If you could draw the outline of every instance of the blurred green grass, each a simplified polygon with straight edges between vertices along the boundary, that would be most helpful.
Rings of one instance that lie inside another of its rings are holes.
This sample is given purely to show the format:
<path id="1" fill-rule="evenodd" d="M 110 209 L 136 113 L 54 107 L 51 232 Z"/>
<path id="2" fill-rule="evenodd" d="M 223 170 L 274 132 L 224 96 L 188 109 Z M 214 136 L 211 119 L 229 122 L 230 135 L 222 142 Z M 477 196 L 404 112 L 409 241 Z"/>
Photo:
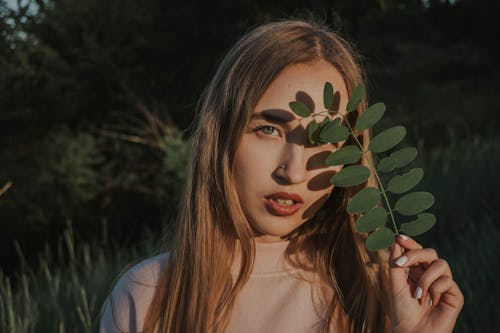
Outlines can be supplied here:
<path id="1" fill-rule="evenodd" d="M 500 236 L 500 215 L 497 209 L 500 205 L 500 197 L 498 193 L 500 162 L 500 137 L 493 135 L 486 137 L 476 137 L 469 139 L 452 141 L 451 145 L 430 150 L 428 154 L 423 154 L 417 163 L 424 166 L 425 173 L 423 185 L 435 195 L 436 203 L 432 209 L 438 218 L 434 228 L 420 237 L 424 245 L 434 247 L 440 256 L 449 262 L 453 276 L 464 294 L 465 304 L 456 326 L 455 332 L 497 332 L 499 323 L 500 304 L 497 299 L 500 294 L 500 288 L 497 282 L 500 271 L 498 260 L 500 249 L 498 240 Z"/>
<path id="2" fill-rule="evenodd" d="M 58 332 L 96 332 L 98 328 L 98 319 L 100 308 L 118 276 L 135 262 L 155 253 L 159 240 L 151 232 L 146 232 L 144 240 L 133 245 L 117 244 L 108 239 L 106 230 L 103 231 L 102 236 L 91 243 L 77 241 L 70 223 L 60 240 L 55 254 L 46 246 L 44 251 L 38 255 L 37 269 L 28 266 L 19 246 L 16 244 L 21 262 L 21 268 L 10 279 L 0 269 L 0 332 Z"/>
<path id="3" fill-rule="evenodd" d="M 455 332 L 465 332 L 494 331 L 498 326 L 498 316 L 500 305 L 496 299 L 500 291 L 495 279 L 500 273 L 498 263 L 500 229 L 498 221 L 499 215 L 495 209 L 499 203 L 497 191 L 500 162 L 500 138 L 496 137 L 478 138 L 456 141 L 449 146 L 435 148 L 420 154 L 416 164 L 424 169 L 426 174 L 420 186 L 432 192 L 436 198 L 436 204 L 431 210 L 438 216 L 437 224 L 431 231 L 417 238 L 425 247 L 435 247 L 440 256 L 449 262 L 453 275 L 465 297 L 465 304 L 456 326 Z M 114 243 L 109 240 L 105 230 L 100 238 L 90 242 L 78 242 L 69 224 L 54 254 L 48 247 L 39 254 L 37 269 L 29 267 L 21 254 L 22 250 L 17 246 L 21 261 L 21 269 L 10 278 L 0 271 L 0 332 L 92 332 L 97 330 L 100 307 L 104 299 L 110 291 L 116 278 L 130 263 L 155 254 L 160 239 L 150 233 L 140 242 L 132 246 Z"/>

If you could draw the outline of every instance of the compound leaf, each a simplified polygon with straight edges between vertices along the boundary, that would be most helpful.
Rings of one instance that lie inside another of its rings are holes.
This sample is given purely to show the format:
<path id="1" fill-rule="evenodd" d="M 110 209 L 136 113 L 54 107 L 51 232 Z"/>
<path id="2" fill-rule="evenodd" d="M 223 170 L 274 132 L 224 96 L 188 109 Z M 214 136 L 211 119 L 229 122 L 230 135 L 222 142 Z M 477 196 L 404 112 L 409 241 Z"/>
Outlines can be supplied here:
<path id="1" fill-rule="evenodd" d="M 383 103 L 376 103 L 368 107 L 357 119 L 355 125 L 342 123 L 348 121 L 343 114 L 331 120 L 330 116 L 336 114 L 338 110 L 333 110 L 335 99 L 334 87 L 331 82 L 325 82 L 323 89 L 323 103 L 329 116 L 325 117 L 320 124 L 313 118 L 307 128 L 309 143 L 317 145 L 346 141 L 350 135 L 369 129 L 379 122 L 385 113 L 387 106 Z M 414 168 L 404 174 L 395 176 L 388 182 L 387 191 L 396 194 L 405 194 L 395 202 L 393 210 L 404 216 L 418 215 L 414 220 L 402 224 L 399 230 L 411 236 L 419 235 L 430 229 L 435 224 L 436 218 L 433 214 L 423 212 L 434 204 L 434 196 L 428 192 L 420 192 L 406 193 L 416 186 L 423 178 L 424 172 L 422 168 Z M 365 244 L 368 250 L 375 251 L 390 247 L 395 241 L 394 231 L 386 226 L 388 212 L 384 207 L 378 206 L 381 198 L 381 191 L 374 187 L 366 187 L 354 195 L 347 206 L 347 212 L 351 214 L 361 214 L 356 223 L 356 232 L 372 233 L 367 237 Z M 348 145 L 338 149 L 327 157 L 326 164 L 330 166 L 344 165 L 345 166 L 330 179 L 331 184 L 340 187 L 347 187 L 359 185 L 366 182 L 370 176 L 372 170 L 364 165 L 354 164 L 360 162 L 364 149 L 354 145 Z M 371 139 L 368 150 L 375 154 L 385 152 L 399 144 L 404 138 L 407 132 L 405 126 L 397 126 L 384 130 Z M 405 147 L 393 152 L 389 156 L 382 159 L 376 164 L 376 170 L 386 173 L 405 166 L 412 162 L 417 156 L 417 149 L 413 147 Z M 361 84 L 352 90 L 346 107 L 346 112 L 356 111 L 365 97 L 365 86 Z M 289 102 L 290 108 L 295 115 L 305 118 L 312 115 L 312 110 L 305 103 L 298 101 Z M 351 133 L 351 126 L 356 130 Z"/>

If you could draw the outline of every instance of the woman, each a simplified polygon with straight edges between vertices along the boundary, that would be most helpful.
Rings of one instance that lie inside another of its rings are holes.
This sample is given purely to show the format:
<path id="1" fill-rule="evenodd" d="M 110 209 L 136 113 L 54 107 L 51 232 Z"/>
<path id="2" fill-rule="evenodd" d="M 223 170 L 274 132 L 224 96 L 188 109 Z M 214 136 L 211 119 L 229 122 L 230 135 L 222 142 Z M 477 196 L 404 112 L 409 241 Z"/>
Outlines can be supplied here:
<path id="1" fill-rule="evenodd" d="M 136 265 L 122 276 L 104 305 L 101 321 L 101 332 L 390 332 L 451 332 L 463 304 L 463 297 L 446 262 L 438 257 L 434 249 L 424 249 L 409 237 L 399 237 L 390 251 L 368 252 L 365 247 L 366 235 L 354 232 L 354 220 L 346 212 L 346 206 L 352 196 L 365 186 L 376 186 L 375 179 L 370 178 L 367 183 L 351 188 L 334 187 L 329 180 L 343 166 L 326 166 L 325 157 L 343 144 L 354 142 L 352 136 L 340 144 L 310 145 L 306 128 L 313 118 L 319 122 L 326 116 L 321 105 L 324 82 L 331 82 L 336 90 L 335 103 L 342 114 L 352 90 L 363 81 L 362 72 L 349 45 L 336 34 L 318 25 L 300 21 L 285 21 L 263 25 L 246 34 L 228 53 L 202 96 L 193 139 L 193 152 L 187 184 L 178 218 L 178 230 L 175 240 L 165 253 Z M 299 117 L 290 111 L 289 101 L 302 101 L 314 111 L 310 117 Z M 346 118 L 352 124 L 365 109 L 366 101 L 362 101 L 356 112 L 350 112 Z M 370 135 L 366 130 L 358 139 L 367 147 Z M 359 163 L 368 164 L 365 156 Z"/>

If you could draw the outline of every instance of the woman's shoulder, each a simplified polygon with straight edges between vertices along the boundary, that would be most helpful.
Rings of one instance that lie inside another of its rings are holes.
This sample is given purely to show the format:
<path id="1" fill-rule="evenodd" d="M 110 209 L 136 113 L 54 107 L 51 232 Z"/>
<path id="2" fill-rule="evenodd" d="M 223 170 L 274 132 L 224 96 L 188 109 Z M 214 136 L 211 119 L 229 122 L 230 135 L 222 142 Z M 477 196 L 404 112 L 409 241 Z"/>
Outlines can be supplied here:
<path id="1" fill-rule="evenodd" d="M 105 301 L 103 305 L 101 313 L 100 328 L 100 333 L 117 332 L 130 332 L 142 330 L 145 315 L 153 298 L 155 289 L 166 262 L 168 255 L 167 253 L 163 253 L 147 259 L 133 266 L 124 273 L 116 283 L 111 293 Z"/>
<path id="2" fill-rule="evenodd" d="M 162 253 L 142 261 L 133 266 L 125 272 L 117 282 L 116 286 L 124 287 L 127 289 L 133 290 L 137 288 L 148 288 L 155 287 L 162 271 L 165 266 L 168 255 L 168 253 Z"/>

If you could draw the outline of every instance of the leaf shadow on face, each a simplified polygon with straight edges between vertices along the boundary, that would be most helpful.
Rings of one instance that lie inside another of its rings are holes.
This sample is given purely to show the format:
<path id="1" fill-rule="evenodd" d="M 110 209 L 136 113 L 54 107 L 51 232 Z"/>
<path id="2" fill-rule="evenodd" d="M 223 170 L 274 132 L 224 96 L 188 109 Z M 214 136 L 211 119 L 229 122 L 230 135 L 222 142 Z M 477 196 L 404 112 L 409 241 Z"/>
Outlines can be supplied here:
<path id="1" fill-rule="evenodd" d="M 326 151 L 320 152 L 311 156 L 308 160 L 306 166 L 306 170 L 308 171 L 320 169 L 325 168 L 327 167 L 326 162 L 327 157 L 332 153 L 331 151 L 327 150 Z"/>
<path id="2" fill-rule="evenodd" d="M 302 216 L 303 219 L 311 219 L 321 208 L 326 203 L 328 199 L 330 194 L 328 193 L 324 195 L 323 195 L 310 206 L 305 210 Z"/>
<path id="3" fill-rule="evenodd" d="M 330 180 L 337 172 L 333 170 L 329 170 L 320 173 L 312 178 L 311 178 L 307 184 L 308 189 L 311 191 L 322 191 L 332 186 L 330 182 Z"/>
<path id="4" fill-rule="evenodd" d="M 260 114 L 265 118 L 280 124 L 287 123 L 297 118 L 295 116 L 291 111 L 283 109 L 274 108 L 272 109 L 266 109 L 261 111 Z"/>
<path id="5" fill-rule="evenodd" d="M 313 100 L 309 94 L 303 91 L 298 91 L 295 96 L 296 101 L 304 103 L 309 109 L 313 114 L 315 111 L 315 104 Z"/>
<path id="6" fill-rule="evenodd" d="M 308 182 L 307 186 L 310 191 L 323 191 L 327 189 L 333 185 L 330 182 L 331 177 L 332 177 L 338 172 L 331 170 L 320 173 L 315 176 Z M 303 218 L 306 219 L 312 218 L 316 213 L 326 202 L 330 196 L 330 192 L 323 195 L 305 210 L 303 214 Z"/>
<path id="7" fill-rule="evenodd" d="M 338 171 L 329 169 L 316 175 L 309 180 L 307 186 L 309 190 L 314 191 L 322 191 L 331 186 L 330 180 Z M 306 164 L 306 170 L 309 171 L 330 168 L 325 164 L 326 158 L 332 153 L 329 151 L 325 151 L 313 155 L 309 158 Z M 290 183 L 287 179 L 277 176 L 275 172 L 273 172 L 272 177 L 278 184 L 283 185 L 289 185 Z"/>
<path id="8" fill-rule="evenodd" d="M 282 109 L 265 109 L 260 112 L 260 115 L 265 119 L 271 122 L 282 125 L 286 125 L 290 126 L 290 123 L 298 119 L 299 125 L 289 131 L 286 136 L 287 143 L 292 143 L 300 146 L 313 147 L 308 141 L 307 131 L 305 127 L 300 123 L 301 119 L 299 119 L 290 111 Z"/>
<path id="9" fill-rule="evenodd" d="M 315 111 L 315 104 L 311 96 L 307 93 L 303 91 L 298 91 L 295 96 L 295 100 L 304 103 L 311 111 L 313 114 Z M 333 95 L 332 104 L 329 109 L 332 110 L 336 112 L 339 110 L 340 106 L 340 93 L 336 90 Z M 322 110 L 318 110 L 318 112 L 324 111 Z"/>
<path id="10" fill-rule="evenodd" d="M 337 90 L 335 93 L 334 91 L 333 99 L 332 103 L 331 110 L 336 111 L 336 112 L 339 111 L 340 105 L 340 94 Z"/>

